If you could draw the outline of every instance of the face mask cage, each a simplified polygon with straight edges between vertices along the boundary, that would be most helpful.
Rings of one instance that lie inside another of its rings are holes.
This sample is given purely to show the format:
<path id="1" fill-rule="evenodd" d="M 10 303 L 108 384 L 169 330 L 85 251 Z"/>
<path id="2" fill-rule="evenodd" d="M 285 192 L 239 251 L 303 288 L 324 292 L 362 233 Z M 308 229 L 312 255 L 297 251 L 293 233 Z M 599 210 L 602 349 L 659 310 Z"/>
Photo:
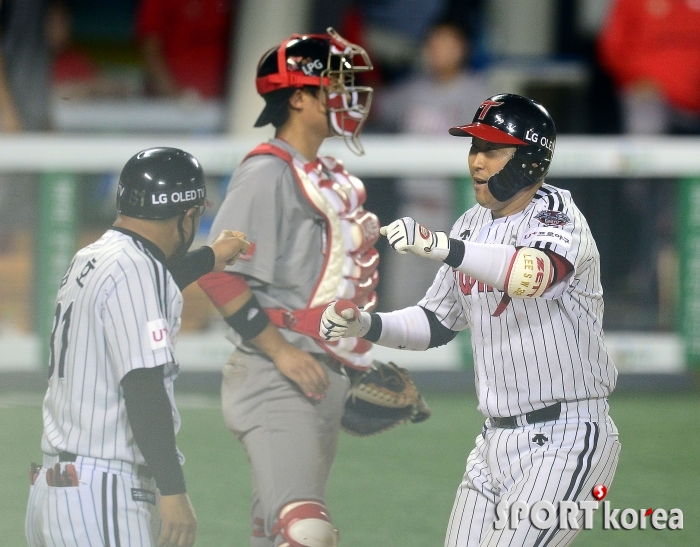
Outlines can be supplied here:
<path id="1" fill-rule="evenodd" d="M 364 155 L 364 150 L 358 137 L 368 116 L 372 98 L 373 88 L 356 84 L 356 74 L 372 70 L 373 66 L 366 51 L 359 46 L 351 43 L 343 38 L 332 28 L 328 28 L 327 32 L 331 37 L 327 67 L 329 67 L 321 76 L 321 92 L 326 96 L 329 120 L 330 125 L 335 135 L 342 137 L 350 150 L 357 155 Z"/>

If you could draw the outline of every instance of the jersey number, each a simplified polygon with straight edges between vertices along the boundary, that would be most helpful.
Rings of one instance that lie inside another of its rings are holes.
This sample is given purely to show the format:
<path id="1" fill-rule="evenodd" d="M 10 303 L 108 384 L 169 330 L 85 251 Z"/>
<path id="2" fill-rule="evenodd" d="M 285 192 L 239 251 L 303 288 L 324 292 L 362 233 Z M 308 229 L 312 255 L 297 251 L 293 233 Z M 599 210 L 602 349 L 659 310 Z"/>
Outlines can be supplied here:
<path id="1" fill-rule="evenodd" d="M 59 302 L 56 307 L 54 323 L 50 338 L 50 362 L 48 374 L 49 378 L 52 377 L 56 367 L 56 355 L 57 351 L 56 344 L 56 335 L 61 324 L 60 354 L 58 361 L 58 375 L 59 379 L 65 378 L 65 363 L 67 350 L 68 334 L 70 323 L 73 304 L 72 301 L 61 317 L 61 303 Z"/>

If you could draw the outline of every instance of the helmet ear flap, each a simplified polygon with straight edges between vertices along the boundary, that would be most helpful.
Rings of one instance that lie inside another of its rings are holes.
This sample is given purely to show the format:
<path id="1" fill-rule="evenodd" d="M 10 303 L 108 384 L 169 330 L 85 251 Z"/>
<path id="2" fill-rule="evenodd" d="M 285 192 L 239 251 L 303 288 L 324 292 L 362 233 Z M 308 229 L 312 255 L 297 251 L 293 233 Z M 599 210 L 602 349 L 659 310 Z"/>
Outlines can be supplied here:
<path id="1" fill-rule="evenodd" d="M 488 188 L 492 195 L 500 202 L 504 202 L 510 199 L 521 189 L 524 182 L 520 176 L 514 162 L 515 156 L 506 163 L 501 171 L 491 176 L 488 180 Z"/>
<path id="2" fill-rule="evenodd" d="M 545 176 L 548 172 L 551 162 L 551 158 L 547 151 L 541 147 L 525 146 L 517 149 L 511 161 L 516 161 L 516 167 L 521 171 L 521 175 L 525 178 L 534 179 L 532 183 L 536 182 Z"/>
<path id="3" fill-rule="evenodd" d="M 506 164 L 503 169 L 489 178 L 488 187 L 492 195 L 499 201 L 504 202 L 509 200 L 521 190 L 535 184 L 547 174 L 550 163 L 550 159 L 543 157 L 539 151 L 529 146 L 517 147 L 513 156 Z"/>

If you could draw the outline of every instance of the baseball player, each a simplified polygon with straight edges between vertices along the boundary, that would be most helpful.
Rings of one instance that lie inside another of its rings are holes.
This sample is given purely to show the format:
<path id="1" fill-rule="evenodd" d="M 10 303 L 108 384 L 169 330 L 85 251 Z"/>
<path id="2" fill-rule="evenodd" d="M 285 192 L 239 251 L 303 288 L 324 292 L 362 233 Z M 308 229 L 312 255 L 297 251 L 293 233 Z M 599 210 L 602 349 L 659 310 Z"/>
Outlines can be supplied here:
<path id="1" fill-rule="evenodd" d="M 213 233 L 225 229 L 245 231 L 252 245 L 247 255 L 223 272 L 204 276 L 199 283 L 230 326 L 229 339 L 237 346 L 223 370 L 222 407 L 227 426 L 245 446 L 253 471 L 251 546 L 334 547 L 339 537 L 325 503 L 325 487 L 334 457 L 349 379 L 345 368 L 364 370 L 371 366 L 370 344 L 363 340 L 348 339 L 330 346 L 318 335 L 318 323 L 327 303 L 342 297 L 368 309 L 375 308 L 378 255 L 372 246 L 380 235 L 378 217 L 362 208 L 366 193 L 361 181 L 349 174 L 338 159 L 316 156 L 324 139 L 341 135 L 353 152 L 362 153 L 359 133 L 367 115 L 372 89 L 356 85 L 356 73 L 372 69 L 366 52 L 329 29 L 327 34 L 292 36 L 263 55 L 257 69 L 256 85 L 266 104 L 255 125 L 273 124 L 276 137 L 252 150 L 234 173 L 212 227 Z"/>
<path id="2" fill-rule="evenodd" d="M 49 383 L 43 406 L 42 466 L 32 464 L 30 493 L 26 517 L 26 536 L 30 546 L 190 546 L 194 543 L 196 519 L 186 491 L 181 464 L 185 461 L 174 442 L 180 423 L 172 388 L 179 368 L 174 355 L 175 339 L 179 330 L 183 299 L 176 277 L 183 287 L 205 273 L 221 269 L 249 247 L 243 234 L 225 232 L 209 245 L 184 256 L 198 228 L 206 197 L 204 175 L 198 160 L 184 151 L 171 148 L 153 148 L 138 153 L 125 164 L 120 176 L 117 199 L 118 216 L 112 227 L 97 241 L 80 250 L 73 259 L 59 287 L 50 346 Z"/>
<path id="3" fill-rule="evenodd" d="M 471 329 L 478 407 L 487 419 L 468 460 L 465 475 L 459 487 L 446 534 L 445 547 L 569 545 L 579 530 L 560 530 L 557 524 L 542 531 L 525 518 L 514 526 L 496 527 L 497 504 L 552 502 L 593 500 L 591 489 L 599 482 L 609 486 L 617 465 L 620 447 L 616 428 L 608 413 L 607 397 L 615 386 L 616 370 L 606 350 L 602 330 L 603 302 L 599 274 L 599 254 L 586 221 L 572 200 L 569 192 L 544 183 L 554 152 L 556 133 L 552 118 L 539 103 L 517 95 L 500 94 L 483 101 L 470 124 L 451 128 L 450 135 L 473 137 L 468 161 L 477 203 L 457 220 L 449 234 L 431 231 L 406 216 L 380 229 L 397 253 L 410 253 L 444 262 L 426 296 L 417 305 L 388 313 L 368 313 L 345 301 L 330 304 L 322 316 L 321 334 L 330 341 L 353 335 L 388 347 L 422 350 L 448 343 L 461 329 Z"/>

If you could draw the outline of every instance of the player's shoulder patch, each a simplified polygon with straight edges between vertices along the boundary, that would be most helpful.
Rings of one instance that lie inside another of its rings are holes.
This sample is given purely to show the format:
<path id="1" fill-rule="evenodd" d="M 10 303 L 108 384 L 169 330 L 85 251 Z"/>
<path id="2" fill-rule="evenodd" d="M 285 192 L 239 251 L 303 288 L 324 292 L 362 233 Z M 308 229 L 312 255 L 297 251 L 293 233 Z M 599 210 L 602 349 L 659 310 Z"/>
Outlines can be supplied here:
<path id="1" fill-rule="evenodd" d="M 164 319 L 161 318 L 147 322 L 147 326 L 148 334 L 151 350 L 155 351 L 159 349 L 168 348 L 172 346 L 172 340 L 170 330 L 167 321 Z"/>
<path id="2" fill-rule="evenodd" d="M 571 223 L 571 219 L 564 213 L 559 211 L 549 210 L 544 210 L 536 214 L 535 217 L 539 222 L 539 223 L 549 227 L 554 226 L 564 226 Z"/>

